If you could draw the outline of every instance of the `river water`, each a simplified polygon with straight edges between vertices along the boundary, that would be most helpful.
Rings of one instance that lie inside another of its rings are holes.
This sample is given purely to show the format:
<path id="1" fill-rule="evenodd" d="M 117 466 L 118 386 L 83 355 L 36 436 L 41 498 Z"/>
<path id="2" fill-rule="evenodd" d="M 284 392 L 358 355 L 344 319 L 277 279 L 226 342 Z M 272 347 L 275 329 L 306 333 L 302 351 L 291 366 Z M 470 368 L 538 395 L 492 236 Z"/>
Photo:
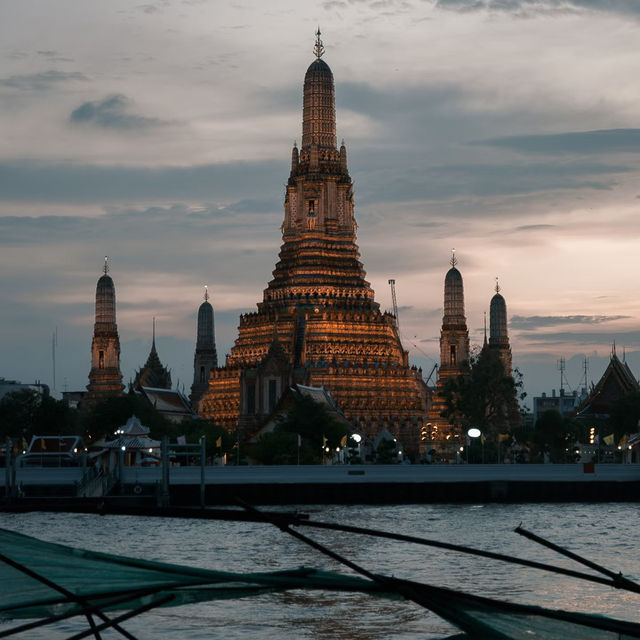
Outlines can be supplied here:
<path id="1" fill-rule="evenodd" d="M 640 521 L 637 504 L 583 504 L 340 506 L 299 507 L 314 519 L 375 528 L 466 545 L 579 569 L 574 563 L 512 532 L 517 524 L 633 579 L 640 579 L 640 558 L 636 551 Z M 228 601 L 222 601 L 151 611 L 123 625 L 140 640 L 147 638 L 251 640 L 375 640 L 389 638 L 412 640 L 443 637 L 456 631 L 448 624 L 414 604 L 351 594 L 296 591 Z M 0 514 L 0 526 L 43 539 L 79 547 L 154 560 L 238 572 L 270 571 L 304 565 L 345 572 L 349 571 L 269 524 L 133 517 L 32 513 L 28 514 Z M 372 571 L 468 591 L 475 594 L 550 607 L 575 610 L 640 621 L 640 596 L 606 587 L 526 568 L 420 546 L 334 532 L 303 528 L 303 532 Z M 82 620 L 73 620 L 21 636 L 36 640 L 59 640 L 86 628 Z M 104 638 L 122 637 L 112 632 L 103 634 Z M 0 623 L 0 632 L 15 623 Z"/>

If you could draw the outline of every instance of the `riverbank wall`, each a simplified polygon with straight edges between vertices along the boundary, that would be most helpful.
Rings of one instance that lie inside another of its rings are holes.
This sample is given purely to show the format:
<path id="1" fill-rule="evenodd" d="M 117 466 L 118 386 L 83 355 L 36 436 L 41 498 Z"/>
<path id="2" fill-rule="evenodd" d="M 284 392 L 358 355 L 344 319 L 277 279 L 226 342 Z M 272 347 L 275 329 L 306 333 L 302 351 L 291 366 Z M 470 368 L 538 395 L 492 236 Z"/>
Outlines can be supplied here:
<path id="1" fill-rule="evenodd" d="M 83 493 L 83 485 L 78 476 L 83 470 L 35 468 L 17 469 L 12 500 L 28 502 L 82 498 L 100 499 L 129 504 L 191 506 L 221 506 L 237 504 L 238 499 L 257 505 L 340 504 L 460 503 L 508 502 L 634 502 L 640 500 L 640 465 L 596 464 L 562 465 L 341 465 L 329 466 L 171 467 L 167 478 L 163 480 L 161 468 L 125 467 L 116 482 L 111 483 L 104 495 Z"/>

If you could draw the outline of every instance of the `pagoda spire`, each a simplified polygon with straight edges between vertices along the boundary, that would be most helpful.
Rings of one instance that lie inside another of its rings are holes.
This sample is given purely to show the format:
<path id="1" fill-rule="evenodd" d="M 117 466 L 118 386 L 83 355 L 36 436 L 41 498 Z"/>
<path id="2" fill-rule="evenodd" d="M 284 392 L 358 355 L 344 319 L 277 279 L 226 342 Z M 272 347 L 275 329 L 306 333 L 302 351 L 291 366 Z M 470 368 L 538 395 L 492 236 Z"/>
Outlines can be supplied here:
<path id="1" fill-rule="evenodd" d="M 316 40 L 314 48 L 314 52 L 317 59 L 320 59 L 324 53 L 324 48 L 323 43 L 320 37 L 321 35 L 320 27 L 318 26 L 316 33 Z"/>
<path id="2" fill-rule="evenodd" d="M 89 375 L 89 381 L 87 399 L 88 403 L 95 403 L 116 395 L 121 395 L 123 388 L 120 367 L 120 346 L 116 320 L 116 299 L 114 282 L 108 274 L 109 268 L 107 255 L 105 256 L 102 275 L 98 280 L 96 287 L 95 304 L 95 317 L 94 330 L 91 348 L 91 369 Z"/>
<path id="3" fill-rule="evenodd" d="M 211 304 L 207 285 L 205 285 L 204 300 L 199 308 L 197 321 L 196 344 L 194 356 L 194 376 L 191 391 L 190 398 L 195 407 L 208 387 L 211 369 L 216 369 L 218 365 L 214 333 L 214 312 Z"/>

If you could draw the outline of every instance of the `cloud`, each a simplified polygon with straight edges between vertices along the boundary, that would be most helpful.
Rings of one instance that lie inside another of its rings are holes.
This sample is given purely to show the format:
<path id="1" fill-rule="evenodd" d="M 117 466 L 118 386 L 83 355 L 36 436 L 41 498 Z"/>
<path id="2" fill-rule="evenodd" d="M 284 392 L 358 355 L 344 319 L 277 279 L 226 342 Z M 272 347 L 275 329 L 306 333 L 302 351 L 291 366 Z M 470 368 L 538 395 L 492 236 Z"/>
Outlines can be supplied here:
<path id="1" fill-rule="evenodd" d="M 524 153 L 551 154 L 595 154 L 623 152 L 628 153 L 640 153 L 640 129 L 612 129 L 577 132 L 571 132 L 556 134 L 511 136 L 471 142 L 472 145 L 484 145 L 505 148 Z"/>
<path id="2" fill-rule="evenodd" d="M 434 200 L 471 195 L 482 197 L 531 193 L 543 191 L 583 189 L 592 190 L 611 190 L 616 184 L 615 175 L 634 171 L 632 167 L 585 161 L 566 162 L 556 161 L 541 163 L 498 163 L 456 164 L 437 166 L 421 166 L 417 163 L 408 162 L 395 177 L 390 167 L 395 166 L 387 155 L 385 166 L 374 166 L 379 161 L 375 158 L 364 156 L 355 163 L 359 169 L 355 175 L 358 186 L 359 202 L 404 202 L 414 200 Z"/>
<path id="3" fill-rule="evenodd" d="M 555 229 L 557 225 L 547 224 L 532 224 L 528 225 L 524 225 L 516 227 L 515 231 L 520 232 L 527 232 L 548 230 Z"/>
<path id="4" fill-rule="evenodd" d="M 569 324 L 594 325 L 630 318 L 630 316 L 620 315 L 607 316 L 589 315 L 569 315 L 565 316 L 513 316 L 510 320 L 510 327 L 514 329 L 529 330 L 533 330 L 541 328 L 552 327 Z M 546 336 L 549 334 L 540 334 Z"/>
<path id="5" fill-rule="evenodd" d="M 596 11 L 627 16 L 640 16 L 640 6 L 636 0 L 436 0 L 436 8 L 453 10 L 461 12 L 484 11 L 491 11 L 529 15 L 556 13 L 562 14 L 589 11 Z"/>
<path id="6" fill-rule="evenodd" d="M 597 347 L 605 345 L 613 345 L 614 343 L 631 347 L 636 346 L 640 346 L 640 331 L 627 331 L 625 332 L 615 331 L 609 332 L 569 332 L 547 333 L 533 333 L 520 335 L 520 339 L 524 339 L 535 344 L 540 347 L 547 345 L 562 345 L 571 344 L 573 348 L 579 347 L 590 346 Z M 527 351 L 524 347 L 519 350 L 523 353 Z"/>
<path id="7" fill-rule="evenodd" d="M 243 194 L 245 200 L 252 198 L 264 200 L 264 194 L 272 194 L 273 198 L 266 198 L 280 211 L 282 206 L 282 192 L 278 185 L 287 171 L 285 162 L 273 161 L 151 168 L 147 167 L 106 166 L 36 162 L 0 162 L 0 201 L 86 203 L 130 202 L 134 200 L 207 202 L 230 203 L 236 202 L 238 193 Z"/>
<path id="8" fill-rule="evenodd" d="M 124 95 L 119 94 L 110 96 L 98 101 L 85 102 L 73 111 L 70 116 L 70 122 L 75 123 L 90 124 L 105 128 L 129 130 L 134 129 L 144 129 L 164 124 L 158 119 L 141 116 L 131 113 L 132 101 Z"/>
<path id="9" fill-rule="evenodd" d="M 83 82 L 88 81 L 88 77 L 79 72 L 64 72 L 52 70 L 33 74 L 13 75 L 0 80 L 0 86 L 25 90 L 46 90 L 57 84 L 73 81 L 78 81 Z"/>

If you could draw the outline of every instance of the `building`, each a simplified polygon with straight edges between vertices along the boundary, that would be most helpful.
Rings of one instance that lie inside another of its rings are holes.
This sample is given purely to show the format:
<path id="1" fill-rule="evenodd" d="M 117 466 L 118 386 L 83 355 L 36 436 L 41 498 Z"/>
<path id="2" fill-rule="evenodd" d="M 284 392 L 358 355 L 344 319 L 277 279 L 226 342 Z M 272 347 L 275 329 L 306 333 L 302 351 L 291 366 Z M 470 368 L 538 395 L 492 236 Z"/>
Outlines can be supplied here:
<path id="1" fill-rule="evenodd" d="M 611 353 L 610 361 L 603 375 L 589 394 L 579 405 L 576 410 L 576 417 L 586 419 L 594 419 L 607 418 L 614 403 L 627 395 L 640 392 L 640 386 L 626 362 L 618 358 L 614 347 Z"/>
<path id="2" fill-rule="evenodd" d="M 563 416 L 574 416 L 580 402 L 586 398 L 586 392 L 579 396 L 575 390 L 568 394 L 562 387 L 557 395 L 553 388 L 550 396 L 543 392 L 541 396 L 533 398 L 533 427 L 540 416 L 547 411 L 556 411 Z"/>
<path id="3" fill-rule="evenodd" d="M 513 375 L 512 358 L 508 334 L 507 317 L 507 311 L 505 299 L 500 293 L 500 287 L 496 279 L 495 295 L 492 298 L 490 304 L 490 333 L 489 337 L 488 348 L 496 352 L 499 356 L 504 365 L 505 373 L 509 376 Z"/>
<path id="4" fill-rule="evenodd" d="M 426 454 L 432 447 L 447 458 L 455 457 L 455 449 L 462 444 L 462 428 L 454 418 L 442 417 L 447 409 L 445 389 L 448 382 L 453 378 L 468 374 L 470 350 L 469 337 L 464 308 L 464 289 L 462 275 L 456 266 L 458 261 L 453 251 L 450 262 L 451 266 L 445 277 L 444 286 L 444 309 L 440 340 L 440 362 L 439 375 L 428 416 L 428 420 L 422 433 L 421 451 Z"/>
<path id="5" fill-rule="evenodd" d="M 205 286 L 204 302 L 199 306 L 197 324 L 197 338 L 194 356 L 194 377 L 190 397 L 193 406 L 197 407 L 198 402 L 208 387 L 210 372 L 218 367 L 218 361 L 215 343 L 214 320 L 214 311 L 209 299 L 208 290 Z"/>
<path id="6" fill-rule="evenodd" d="M 281 396 L 294 384 L 325 388 L 354 427 L 371 438 L 385 427 L 410 450 L 417 452 L 421 427 L 427 414 L 428 392 L 419 369 L 409 366 L 408 353 L 401 344 L 395 316 L 382 311 L 366 278 L 357 245 L 352 182 L 348 171 L 346 145 L 337 146 L 333 72 L 322 59 L 324 50 L 318 30 L 314 59 L 304 78 L 302 138 L 300 148 L 294 143 L 284 205 L 283 238 L 278 261 L 256 312 L 241 315 L 238 336 L 223 366 L 212 371 L 208 389 L 199 402 L 199 413 L 232 431 L 238 428 L 243 439 L 256 432 L 274 410 Z"/>
<path id="7" fill-rule="evenodd" d="M 8 380 L 4 378 L 0 378 L 0 399 L 2 399 L 5 395 L 25 390 L 29 390 L 35 392 L 41 397 L 48 396 L 50 392 L 48 385 L 41 383 L 37 381 L 33 383 L 22 383 L 16 380 Z"/>
<path id="8" fill-rule="evenodd" d="M 89 404 L 98 403 L 110 397 L 121 395 L 124 388 L 120 366 L 120 346 L 116 320 L 116 302 L 114 282 L 108 274 L 108 260 L 105 256 L 104 272 L 97 282 L 96 292 L 94 332 L 91 348 L 91 367 L 85 400 Z"/>
<path id="9" fill-rule="evenodd" d="M 162 365 L 157 352 L 155 342 L 155 318 L 153 318 L 152 343 L 151 350 L 145 365 L 136 374 L 133 384 L 134 390 L 138 390 L 142 387 L 148 387 L 160 389 L 171 389 L 172 383 L 170 371 Z"/>
<path id="10" fill-rule="evenodd" d="M 156 411 L 173 423 L 179 423 L 185 420 L 196 419 L 197 417 L 190 404 L 189 399 L 178 390 L 173 390 L 165 388 L 157 388 L 141 386 L 135 392 L 153 406 Z"/>
<path id="11" fill-rule="evenodd" d="M 127 420 L 126 424 L 116 430 L 114 440 L 95 443 L 94 448 L 104 450 L 106 456 L 102 459 L 101 463 L 105 471 L 114 471 L 122 462 L 122 466 L 155 466 L 159 461 L 161 453 L 161 442 L 150 438 L 150 430 L 142 424 L 134 414 Z"/>

